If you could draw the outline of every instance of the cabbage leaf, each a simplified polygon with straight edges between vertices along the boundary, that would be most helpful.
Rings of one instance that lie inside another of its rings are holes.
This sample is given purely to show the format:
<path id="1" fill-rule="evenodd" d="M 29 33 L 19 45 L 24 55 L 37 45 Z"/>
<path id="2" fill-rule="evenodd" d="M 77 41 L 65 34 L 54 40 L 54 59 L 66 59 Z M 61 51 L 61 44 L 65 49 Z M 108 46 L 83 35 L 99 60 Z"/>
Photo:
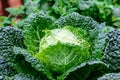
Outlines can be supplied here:
<path id="1" fill-rule="evenodd" d="M 39 11 L 41 12 L 34 13 L 28 16 L 29 17 L 25 20 L 24 25 L 24 30 L 23 34 L 25 39 L 24 42 L 27 47 L 27 49 L 30 53 L 34 55 L 35 54 L 39 52 L 40 51 L 39 44 L 40 46 L 40 42 L 42 38 L 45 34 L 43 31 L 46 29 L 52 29 L 53 27 L 52 26 L 53 22 L 53 18 L 48 15 L 47 13 L 43 12 Z"/>
<path id="2" fill-rule="evenodd" d="M 90 62 L 85 62 L 80 64 L 80 65 L 73 67 L 65 72 L 65 73 L 58 77 L 58 80 L 87 80 L 91 79 L 92 80 L 96 80 L 97 78 L 98 77 L 102 75 L 107 72 L 108 68 L 108 67 L 104 62 L 100 61 L 88 61 Z"/>

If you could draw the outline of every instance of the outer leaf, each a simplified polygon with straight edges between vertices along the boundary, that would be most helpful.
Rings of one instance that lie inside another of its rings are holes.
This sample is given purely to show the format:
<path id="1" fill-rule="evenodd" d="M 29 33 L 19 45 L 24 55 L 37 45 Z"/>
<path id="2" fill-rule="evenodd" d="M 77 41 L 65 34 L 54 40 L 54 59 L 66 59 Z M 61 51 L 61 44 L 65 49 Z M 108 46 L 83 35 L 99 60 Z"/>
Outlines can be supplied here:
<path id="1" fill-rule="evenodd" d="M 21 14 L 24 14 L 24 6 L 21 6 L 17 8 L 6 8 L 6 12 L 7 11 L 12 15 L 17 15 L 17 16 Z"/>
<path id="2" fill-rule="evenodd" d="M 103 59 L 102 59 L 105 63 L 109 64 L 109 66 L 112 70 L 116 70 L 120 71 L 120 63 L 119 65 L 120 61 L 120 30 L 114 30 L 112 31 L 107 34 L 105 46 L 103 55 Z"/>
<path id="3" fill-rule="evenodd" d="M 35 77 L 31 75 L 22 73 L 18 74 L 17 73 L 14 77 L 14 80 L 44 80 L 39 77 L 40 76 Z"/>
<path id="4" fill-rule="evenodd" d="M 82 37 L 78 37 L 73 33 L 67 29 L 65 28 L 61 29 L 56 29 L 52 30 L 46 34 L 44 38 L 41 41 L 41 52 L 35 55 L 37 59 L 38 58 L 50 71 L 57 73 L 55 74 L 58 75 L 65 72 L 65 71 L 74 66 L 78 65 L 78 64 L 83 62 L 84 61 L 88 61 L 90 56 L 89 51 L 89 46 L 88 42 L 83 39 Z"/>
<path id="5" fill-rule="evenodd" d="M 19 71 L 19 73 L 22 73 L 34 76 L 35 77 L 40 77 L 40 79 L 47 80 L 48 80 L 49 77 L 49 79 L 53 80 L 55 79 L 53 79 L 51 74 L 45 66 L 41 63 L 40 62 L 39 60 L 35 58 L 29 53 L 24 49 L 18 47 L 14 47 L 15 58 L 14 59 L 14 65 L 17 71 Z M 46 78 L 46 74 L 47 76 L 48 78 Z"/>
<path id="6" fill-rule="evenodd" d="M 43 30 L 48 29 L 46 28 L 50 29 L 54 28 L 52 27 L 53 19 L 45 13 L 43 12 L 36 12 L 38 13 L 31 14 L 27 19 L 25 22 L 24 27 L 24 32 L 25 42 L 24 40 L 26 47 L 27 45 L 27 49 L 31 54 L 35 54 L 39 52 L 40 51 L 40 47 L 39 49 L 40 46 L 40 43 L 41 39 L 44 35 L 44 34 Z"/>
<path id="7" fill-rule="evenodd" d="M 22 34 L 22 30 L 16 28 L 8 27 L 3 27 L 1 28 L 0 29 L 0 56 L 7 61 L 10 60 L 12 60 L 14 55 L 13 52 L 13 48 L 12 50 L 13 46 L 25 47 L 25 45 L 23 43 L 23 39 L 24 39 Z"/>
<path id="8" fill-rule="evenodd" d="M 74 67 L 65 72 L 62 76 L 58 77 L 58 80 L 96 80 L 97 77 L 103 75 L 107 70 L 108 69 L 106 64 L 100 61 L 90 61 L 92 62 L 87 62 L 83 63 L 76 67 Z"/>
<path id="9" fill-rule="evenodd" d="M 25 48 L 25 45 L 23 43 L 23 39 L 24 39 L 22 34 L 22 30 L 16 28 L 10 27 L 4 27 L 0 28 L 0 58 L 2 58 L 2 61 L 0 63 L 0 74 L 3 75 L 3 78 L 8 80 L 9 79 L 13 78 L 10 76 L 14 76 L 17 72 L 13 69 L 12 61 L 14 60 L 14 56 L 13 47 L 16 46 L 22 47 Z"/>
<path id="10" fill-rule="evenodd" d="M 0 80 L 1 80 L 6 77 L 10 77 L 16 75 L 14 74 L 18 74 L 17 73 L 13 68 L 11 65 L 11 63 L 7 61 L 5 61 L 1 59 L 0 60 L 0 76 L 1 76 Z"/>
<path id="11" fill-rule="evenodd" d="M 74 12 L 66 16 L 59 18 L 55 23 L 55 25 L 59 26 L 57 27 L 71 26 L 75 27 L 79 27 L 88 31 L 89 31 L 97 27 L 98 27 L 99 24 L 91 18 L 89 17 L 84 16 L 79 14 L 79 13 Z"/>
<path id="12" fill-rule="evenodd" d="M 97 79 L 98 80 L 120 80 L 120 73 L 109 73 L 107 74 L 106 74 L 103 76 Z"/>
<path id="13" fill-rule="evenodd" d="M 101 60 L 101 58 L 103 54 L 102 55 L 103 51 L 104 47 L 105 49 L 105 45 L 106 33 L 107 35 L 110 31 L 114 30 L 114 28 L 107 26 L 105 26 L 105 23 L 101 23 L 103 24 L 100 24 L 99 29 L 98 27 L 99 33 L 97 39 L 95 40 L 95 44 L 94 48 L 92 52 L 94 54 L 93 57 L 92 55 L 93 59 Z"/>

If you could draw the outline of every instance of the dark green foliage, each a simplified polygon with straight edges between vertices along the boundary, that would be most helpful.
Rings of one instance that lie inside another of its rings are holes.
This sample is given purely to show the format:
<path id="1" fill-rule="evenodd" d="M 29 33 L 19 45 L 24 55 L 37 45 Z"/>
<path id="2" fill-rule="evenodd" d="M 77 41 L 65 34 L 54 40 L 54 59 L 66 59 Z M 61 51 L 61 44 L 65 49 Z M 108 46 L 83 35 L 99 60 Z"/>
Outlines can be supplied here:
<path id="1" fill-rule="evenodd" d="M 110 68 L 114 70 L 120 70 L 120 30 L 114 30 L 112 31 L 107 34 L 105 46 L 104 51 L 103 55 L 104 53 L 103 57 L 103 61 L 108 64 L 109 64 Z"/>
<path id="2" fill-rule="evenodd" d="M 23 32 L 19 29 L 10 27 L 3 27 L 1 28 L 0 29 L 0 55 L 3 59 L 7 60 L 11 60 L 9 59 L 13 58 L 13 54 L 14 56 L 13 51 L 13 49 L 12 51 L 13 46 L 25 47 L 25 45 L 23 43 L 23 38 L 24 40 L 22 33 Z"/>
<path id="3" fill-rule="evenodd" d="M 24 73 L 17 74 L 14 76 L 14 80 L 43 80 L 43 79 L 40 78 L 39 76 L 35 77 L 29 74 L 24 74 Z M 46 80 L 44 79 L 44 80 Z"/>
<path id="4" fill-rule="evenodd" d="M 14 76 L 16 74 L 18 73 L 13 69 L 13 67 L 11 65 L 11 63 L 7 61 L 5 61 L 1 59 L 0 60 L 0 74 L 1 78 L 10 77 Z M 1 79 L 0 78 L 0 80 L 1 80 Z"/>
<path id="5" fill-rule="evenodd" d="M 39 62 L 40 61 L 35 58 L 29 53 L 25 50 L 19 47 L 15 47 L 13 48 L 15 56 L 13 57 L 15 57 L 14 60 L 13 64 L 15 68 L 18 72 L 19 73 L 21 73 L 31 75 L 35 77 L 40 77 L 42 79 L 47 80 L 46 76 L 44 75 L 45 74 L 49 74 L 47 73 L 47 69 L 45 69 L 44 65 Z M 43 74 L 42 73 L 41 72 L 45 73 Z"/>
<path id="6" fill-rule="evenodd" d="M 29 14 L 37 12 L 41 10 L 47 11 L 49 14 L 56 18 L 58 18 L 65 15 L 69 14 L 73 12 L 77 12 L 83 15 L 92 17 L 94 19 L 98 22 L 100 23 L 102 22 L 106 22 L 107 25 L 116 27 L 120 27 L 120 17 L 119 13 L 120 9 L 120 5 L 118 4 L 120 4 L 119 0 L 23 0 L 24 4 L 25 5 L 18 7 L 20 8 L 8 8 L 7 11 L 11 13 L 9 16 L 10 17 L 0 17 L 0 21 L 2 21 L 1 26 L 10 25 L 15 26 L 19 26 L 19 22 L 15 22 L 13 21 L 17 18 L 15 16 L 13 19 L 13 15 L 17 16 L 18 18 L 20 15 L 20 18 L 22 13 L 22 19 L 25 19 Z"/>
<path id="7" fill-rule="evenodd" d="M 13 61 L 14 56 L 13 51 L 13 47 L 15 46 L 24 47 L 25 49 L 25 45 L 23 43 L 23 38 L 24 40 L 22 33 L 23 32 L 19 29 L 10 27 L 3 27 L 1 28 L 0 29 L 0 58 L 2 61 L 0 63 L 0 71 L 1 75 L 3 75 L 3 78 L 7 77 L 5 78 L 10 78 L 12 76 L 16 74 L 16 72 L 13 67 L 12 63 L 8 61 Z"/>
<path id="8" fill-rule="evenodd" d="M 106 74 L 96 80 L 120 80 L 120 73 L 110 73 Z"/>
<path id="9" fill-rule="evenodd" d="M 101 58 L 103 54 L 102 55 L 103 51 L 104 47 L 105 49 L 105 42 L 106 34 L 115 29 L 111 27 L 105 25 L 105 23 L 101 23 L 98 30 L 99 32 L 98 36 L 95 42 L 95 45 L 93 46 L 94 48 L 92 51 L 93 55 L 94 53 L 93 57 L 98 60 L 100 59 L 101 61 Z"/>
<path id="10" fill-rule="evenodd" d="M 34 68 L 32 68 L 30 63 L 25 60 L 25 56 L 27 57 L 31 57 L 30 56 L 28 53 L 27 55 L 25 51 L 21 50 L 21 51 L 20 50 L 19 47 L 17 50 L 16 47 L 14 47 L 14 51 L 15 55 L 14 58 L 14 62 L 13 63 L 15 64 L 13 64 L 18 73 L 22 73 L 31 74 L 38 74 L 37 70 L 36 72 Z M 21 55 L 21 52 L 22 51 L 23 54 L 24 51 L 24 56 L 22 53 Z"/>

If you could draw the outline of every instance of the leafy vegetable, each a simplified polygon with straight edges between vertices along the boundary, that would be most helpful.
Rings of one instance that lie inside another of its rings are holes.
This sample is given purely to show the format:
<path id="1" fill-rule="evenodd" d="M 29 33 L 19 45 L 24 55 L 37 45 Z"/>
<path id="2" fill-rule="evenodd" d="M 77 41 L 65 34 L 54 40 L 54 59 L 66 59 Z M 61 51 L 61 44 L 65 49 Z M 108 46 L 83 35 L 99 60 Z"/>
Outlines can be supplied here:
<path id="1" fill-rule="evenodd" d="M 49 33 L 45 35 L 45 36 L 41 41 L 41 46 L 40 44 L 41 51 L 35 55 L 42 63 L 47 66 L 47 68 L 54 72 L 59 72 L 59 74 L 65 72 L 65 71 L 73 66 L 74 66 L 83 62 L 84 61 L 85 61 L 89 60 L 89 56 L 90 56 L 88 49 L 89 51 L 89 46 L 88 41 L 87 43 L 84 39 L 80 38 L 79 39 L 73 34 L 75 33 L 73 33 L 67 29 L 55 29 L 48 32 Z"/>
<path id="2" fill-rule="evenodd" d="M 3 60 L 8 61 L 11 65 L 16 71 L 16 73 L 11 77 L 8 76 L 6 79 L 16 79 L 45 80 L 67 80 L 72 79 L 76 80 L 79 79 L 86 80 L 90 78 L 91 79 L 95 79 L 100 76 L 104 74 L 108 68 L 105 61 L 103 60 L 105 62 L 97 61 L 91 61 L 97 59 L 90 59 L 93 58 L 94 53 L 95 54 L 99 54 L 98 55 L 102 53 L 103 46 L 98 47 L 100 43 L 98 42 L 102 40 L 104 41 L 100 44 L 103 45 L 105 44 L 105 34 L 112 30 L 112 29 L 102 25 L 100 25 L 95 21 L 92 18 L 83 16 L 77 13 L 73 13 L 61 18 L 54 22 L 54 19 L 47 14 L 48 13 L 43 12 L 39 11 L 41 12 L 34 13 L 32 14 L 25 20 L 23 25 L 24 31 L 21 30 L 16 28 L 10 27 L 5 27 L 0 28 L 0 56 Z M 95 55 L 94 57 L 101 59 L 99 57 Z M 110 66 L 109 62 L 108 65 Z M 100 36 L 103 35 L 102 37 Z"/>

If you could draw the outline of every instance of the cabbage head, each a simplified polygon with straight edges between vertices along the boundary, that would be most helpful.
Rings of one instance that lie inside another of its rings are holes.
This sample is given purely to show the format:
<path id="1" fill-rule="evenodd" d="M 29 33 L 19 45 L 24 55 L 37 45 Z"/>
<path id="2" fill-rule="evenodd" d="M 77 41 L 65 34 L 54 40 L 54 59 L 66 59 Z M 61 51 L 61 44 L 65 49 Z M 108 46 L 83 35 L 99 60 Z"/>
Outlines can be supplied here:
<path id="1" fill-rule="evenodd" d="M 88 61 L 90 56 L 89 51 L 89 43 L 84 39 L 82 35 L 84 34 L 77 34 L 78 29 L 77 31 L 76 29 L 76 33 L 73 27 L 74 32 L 73 30 L 72 32 L 72 27 L 68 26 L 67 27 L 60 29 L 55 29 L 48 31 L 46 31 L 46 35 L 42 38 L 40 45 L 40 47 L 41 51 L 34 56 L 39 59 L 51 72 L 55 72 L 57 74 L 61 74 L 68 70 L 69 69 L 78 65 L 83 62 L 87 62 Z M 79 30 L 80 32 L 80 29 Z"/>

